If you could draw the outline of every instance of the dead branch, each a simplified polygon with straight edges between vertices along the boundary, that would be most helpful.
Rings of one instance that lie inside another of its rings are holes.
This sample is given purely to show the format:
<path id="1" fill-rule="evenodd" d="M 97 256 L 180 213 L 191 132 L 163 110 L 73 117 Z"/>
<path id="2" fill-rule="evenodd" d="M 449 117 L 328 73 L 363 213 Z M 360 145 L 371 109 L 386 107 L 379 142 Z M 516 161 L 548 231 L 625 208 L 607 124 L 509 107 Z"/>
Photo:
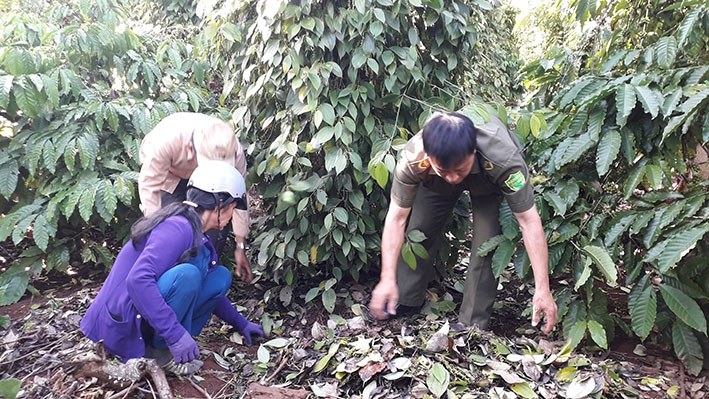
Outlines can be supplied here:
<path id="1" fill-rule="evenodd" d="M 107 384 L 123 390 L 115 397 L 127 397 L 127 395 L 146 374 L 150 376 L 155 385 L 159 399 L 173 399 L 169 384 L 163 370 L 154 359 L 149 359 L 141 358 L 128 360 L 125 364 L 108 362 L 95 353 L 80 355 L 71 364 L 77 367 L 74 374 L 78 377 L 94 377 Z"/>

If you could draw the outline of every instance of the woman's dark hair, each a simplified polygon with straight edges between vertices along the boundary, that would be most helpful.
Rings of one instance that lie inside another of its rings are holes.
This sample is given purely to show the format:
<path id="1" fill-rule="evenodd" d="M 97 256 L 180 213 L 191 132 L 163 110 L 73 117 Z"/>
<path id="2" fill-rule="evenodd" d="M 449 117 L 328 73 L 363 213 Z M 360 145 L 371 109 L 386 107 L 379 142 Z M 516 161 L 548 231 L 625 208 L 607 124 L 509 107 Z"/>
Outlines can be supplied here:
<path id="1" fill-rule="evenodd" d="M 223 192 L 213 193 L 202 190 L 195 187 L 188 187 L 186 194 L 186 200 L 197 205 L 197 209 L 198 213 L 202 213 L 205 210 L 213 210 L 218 208 L 220 209 L 224 208 L 237 200 L 228 193 Z"/>
<path id="2" fill-rule="evenodd" d="M 134 223 L 131 229 L 131 240 L 134 246 L 137 246 L 152 230 L 166 219 L 173 216 L 183 216 L 189 221 L 194 233 L 193 243 L 191 247 L 180 256 L 178 262 L 183 263 L 197 254 L 196 249 L 201 242 L 202 224 L 200 215 L 194 207 L 180 202 L 173 202 L 159 209 L 150 216 L 141 218 Z"/>
<path id="3" fill-rule="evenodd" d="M 177 202 L 169 204 L 159 209 L 153 214 L 148 217 L 144 217 L 135 222 L 131 229 L 131 240 L 134 246 L 137 246 L 139 242 L 145 238 L 152 230 L 166 219 L 173 216 L 182 216 L 186 218 L 190 224 L 194 233 L 194 237 L 192 247 L 183 253 L 177 261 L 181 263 L 188 261 L 192 257 L 196 256 L 197 253 L 196 248 L 201 244 L 202 228 L 201 214 L 206 210 L 220 209 L 233 202 L 233 198 L 227 193 L 210 193 L 191 186 L 187 191 L 186 196 L 186 202 L 191 204 L 181 202 Z"/>
<path id="4" fill-rule="evenodd" d="M 441 167 L 446 169 L 457 166 L 469 156 L 475 153 L 476 145 L 477 128 L 469 118 L 459 113 L 453 112 L 447 113 L 436 113 L 425 123 L 422 134 L 424 148 L 428 156 L 435 159 Z"/>

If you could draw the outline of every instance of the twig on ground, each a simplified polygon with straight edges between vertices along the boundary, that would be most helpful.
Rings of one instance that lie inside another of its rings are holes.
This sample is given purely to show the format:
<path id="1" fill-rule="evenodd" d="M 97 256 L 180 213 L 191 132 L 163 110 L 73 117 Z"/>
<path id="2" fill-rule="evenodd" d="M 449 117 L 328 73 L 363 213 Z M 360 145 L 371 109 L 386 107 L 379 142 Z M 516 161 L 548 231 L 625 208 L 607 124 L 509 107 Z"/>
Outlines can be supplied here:
<path id="1" fill-rule="evenodd" d="M 7 341 L 3 341 L 2 343 L 3 345 L 7 345 L 20 342 L 20 341 L 29 339 L 36 338 L 37 336 L 37 332 L 34 332 L 36 333 L 30 335 L 20 336 L 17 338 L 13 340 Z"/>
<path id="2" fill-rule="evenodd" d="M 67 399 L 71 398 L 73 393 L 77 390 L 78 386 L 78 381 L 74 381 L 70 387 L 67 391 L 67 392 L 61 394 L 59 398 L 60 399 Z"/>
<path id="3" fill-rule="evenodd" d="M 679 377 L 678 375 L 679 381 L 679 390 L 677 398 L 678 397 L 682 397 L 682 398 L 686 397 L 686 393 L 684 388 L 687 383 L 686 380 L 686 369 L 683 363 L 679 361 L 679 373 L 678 371 Z"/>
<path id="4" fill-rule="evenodd" d="M 192 386 L 205 396 L 206 399 L 212 399 L 208 392 L 201 387 L 196 383 L 194 382 L 192 378 L 188 378 L 188 380 L 192 385 Z"/>
<path id="5" fill-rule="evenodd" d="M 291 356 L 285 355 L 284 355 L 282 360 L 278 366 L 271 375 L 270 375 L 266 378 L 262 380 L 262 385 L 266 385 L 267 384 L 279 374 L 286 365 Z"/>
<path id="6" fill-rule="evenodd" d="M 125 398 L 134 388 L 135 387 L 135 383 L 134 381 L 131 385 L 119 392 L 109 397 L 109 399 Z"/>
<path id="7" fill-rule="evenodd" d="M 147 380 L 148 387 L 150 388 L 150 392 L 153 398 L 155 399 L 156 397 L 156 393 L 150 381 L 151 380 Z"/>
<path id="8" fill-rule="evenodd" d="M 61 337 L 57 340 L 41 346 L 36 349 L 25 354 L 17 358 L 0 363 L 0 366 L 4 366 L 8 364 L 11 364 L 28 357 L 43 349 L 50 348 L 56 346 L 60 344 L 70 336 L 76 334 L 75 332 L 71 332 Z"/>
<path id="9" fill-rule="evenodd" d="M 222 394 L 222 392 L 226 390 L 227 387 L 231 385 L 231 383 L 235 381 L 237 377 L 233 376 L 229 381 L 225 381 L 224 384 L 220 390 L 215 394 L 215 398 L 219 398 Z M 231 398 L 232 397 L 231 395 L 227 395 L 227 398 Z"/>

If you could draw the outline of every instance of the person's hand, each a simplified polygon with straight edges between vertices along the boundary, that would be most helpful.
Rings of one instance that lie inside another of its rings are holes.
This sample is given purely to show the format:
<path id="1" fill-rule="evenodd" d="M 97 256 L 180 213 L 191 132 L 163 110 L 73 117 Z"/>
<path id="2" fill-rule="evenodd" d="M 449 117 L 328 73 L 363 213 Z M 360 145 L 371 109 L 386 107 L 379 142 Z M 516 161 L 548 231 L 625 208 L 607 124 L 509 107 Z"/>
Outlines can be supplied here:
<path id="1" fill-rule="evenodd" d="M 257 337 L 263 338 L 264 334 L 263 327 L 259 324 L 250 322 L 246 322 L 248 323 L 238 332 L 245 338 L 246 345 L 252 345 L 252 340 L 254 336 Z"/>
<path id="2" fill-rule="evenodd" d="M 200 353 L 196 342 L 191 336 L 189 332 L 185 331 L 185 332 L 178 341 L 168 347 L 174 358 L 175 363 L 178 364 L 189 362 L 197 358 Z"/>
<path id="3" fill-rule="evenodd" d="M 237 248 L 234 253 L 235 265 L 235 275 L 243 281 L 250 283 L 252 279 L 252 273 L 249 262 L 245 254 L 245 250 Z"/>
<path id="4" fill-rule="evenodd" d="M 548 290 L 541 292 L 535 292 L 532 303 L 533 307 L 532 322 L 532 326 L 536 327 L 542 319 L 542 314 L 544 314 L 545 322 L 542 327 L 542 332 L 549 334 L 553 329 L 557 321 L 557 306 L 550 291 Z"/>
<path id="5" fill-rule="evenodd" d="M 398 288 L 396 281 L 385 281 L 381 280 L 377 285 L 373 291 L 369 306 L 370 313 L 375 319 L 382 320 L 386 320 L 391 316 L 396 314 L 396 309 L 399 295 Z"/>

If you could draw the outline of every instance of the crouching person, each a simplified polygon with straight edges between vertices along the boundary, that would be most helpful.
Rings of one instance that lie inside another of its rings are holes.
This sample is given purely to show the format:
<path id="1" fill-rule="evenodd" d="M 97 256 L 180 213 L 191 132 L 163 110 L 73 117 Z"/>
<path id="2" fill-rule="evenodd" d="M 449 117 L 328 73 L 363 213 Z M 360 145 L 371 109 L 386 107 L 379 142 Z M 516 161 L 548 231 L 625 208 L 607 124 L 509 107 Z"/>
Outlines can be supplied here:
<path id="1" fill-rule="evenodd" d="M 221 229 L 228 224 L 235 209 L 246 209 L 244 179 L 234 167 L 222 161 L 205 161 L 198 166 L 189 179 L 185 201 L 171 204 L 158 210 L 150 216 L 139 219 L 132 227 L 130 240 L 121 250 L 103 286 L 90 306 L 81 322 L 81 329 L 87 337 L 96 342 L 103 340 L 106 351 L 121 357 L 124 362 L 131 358 L 152 357 L 169 370 L 177 374 L 192 374 L 201 367 L 198 346 L 193 337 L 199 335 L 213 313 L 244 335 L 247 344 L 251 344 L 254 337 L 263 337 L 262 327 L 245 319 L 232 305 L 226 294 L 231 284 L 231 271 L 217 263 L 217 255 L 213 244 L 204 233 L 211 229 Z"/>

